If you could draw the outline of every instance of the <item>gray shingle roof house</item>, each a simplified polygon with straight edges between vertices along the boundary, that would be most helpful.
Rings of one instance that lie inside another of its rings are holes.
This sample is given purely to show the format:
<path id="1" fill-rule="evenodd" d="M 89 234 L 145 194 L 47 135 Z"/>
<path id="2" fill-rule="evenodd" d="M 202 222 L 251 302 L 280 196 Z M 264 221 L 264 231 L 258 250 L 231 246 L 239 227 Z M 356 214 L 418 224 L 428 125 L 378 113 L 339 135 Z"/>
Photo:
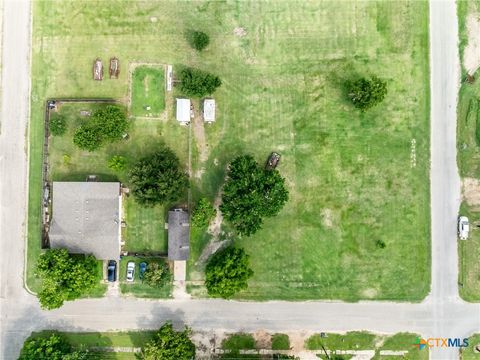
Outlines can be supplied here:
<path id="1" fill-rule="evenodd" d="M 52 191 L 52 219 L 49 234 L 50 248 L 65 248 L 72 253 L 93 254 L 97 259 L 106 260 L 118 260 L 120 255 L 121 227 L 121 208 L 120 183 L 116 182 L 53 182 Z"/>
<path id="2" fill-rule="evenodd" d="M 187 211 L 180 209 L 169 210 L 168 217 L 168 259 L 176 261 L 181 260 L 187 260 L 189 256 L 189 215 Z"/>

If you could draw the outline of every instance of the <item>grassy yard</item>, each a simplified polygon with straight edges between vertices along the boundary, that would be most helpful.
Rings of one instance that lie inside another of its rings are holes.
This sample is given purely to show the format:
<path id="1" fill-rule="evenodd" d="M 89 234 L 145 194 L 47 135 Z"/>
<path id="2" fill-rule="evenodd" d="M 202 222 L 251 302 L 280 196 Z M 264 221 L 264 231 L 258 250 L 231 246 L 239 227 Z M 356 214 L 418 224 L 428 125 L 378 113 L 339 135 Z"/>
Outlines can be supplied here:
<path id="1" fill-rule="evenodd" d="M 147 266 L 153 263 L 163 261 L 157 258 L 124 257 L 120 261 L 119 271 L 120 289 L 123 294 L 128 294 L 143 298 L 171 298 L 173 287 L 170 281 L 166 286 L 159 288 L 150 286 L 139 279 L 139 265 L 142 261 L 147 262 Z M 126 268 L 129 261 L 135 262 L 135 277 L 134 282 L 130 283 L 126 282 Z"/>
<path id="2" fill-rule="evenodd" d="M 165 110 L 165 69 L 161 67 L 140 66 L 135 68 L 132 77 L 132 88 L 131 111 L 132 115 L 140 117 L 157 117 Z M 146 107 L 150 107 L 149 111 Z"/>
<path id="3" fill-rule="evenodd" d="M 480 357 L 480 353 L 475 350 L 475 346 L 476 347 L 480 345 L 480 334 L 475 334 L 469 337 L 469 346 L 460 350 L 460 360 L 475 360 L 479 358 Z M 480 351 L 480 346 L 479 349 Z"/>
<path id="4" fill-rule="evenodd" d="M 404 358 L 412 360 L 427 360 L 430 356 L 427 348 L 421 350 L 413 346 L 419 335 L 408 333 L 399 333 L 391 336 L 379 335 L 366 332 L 349 332 L 345 334 L 338 334 L 328 333 L 326 337 L 322 338 L 319 334 L 314 335 L 306 341 L 305 347 L 310 350 L 322 350 L 322 345 L 327 351 L 344 350 L 375 350 L 376 354 L 373 359 L 377 360 L 386 359 L 389 357 L 379 355 L 381 350 L 408 351 Z"/>
<path id="5" fill-rule="evenodd" d="M 107 97 L 127 102 L 128 74 L 122 67 L 119 79 L 96 82 L 91 79 L 92 60 L 117 56 L 124 68 L 130 62 L 165 63 L 194 66 L 218 74 L 224 83 L 214 94 L 217 104 L 217 122 L 205 130 L 208 158 L 203 164 L 199 160 L 198 143 L 192 138 L 192 171 L 199 176 L 192 178 L 193 194 L 213 199 L 221 186 L 226 164 L 236 155 L 249 151 L 262 163 L 273 149 L 283 154 L 279 170 L 286 177 L 291 199 L 279 216 L 265 222 L 264 229 L 253 236 L 235 240 L 250 253 L 255 274 L 248 289 L 237 296 L 243 299 L 303 299 L 332 298 L 348 300 L 370 299 L 420 300 L 428 293 L 430 280 L 429 147 L 428 4 L 423 2 L 336 2 L 303 1 L 225 2 L 104 2 L 66 1 L 54 8 L 47 2 L 34 2 L 30 184 L 29 253 L 33 264 L 38 254 L 40 173 L 43 103 L 44 98 L 58 96 Z M 167 100 L 167 121 L 132 120 L 131 140 L 138 150 L 151 147 L 160 139 L 176 150 L 183 163 L 187 163 L 188 129 L 177 126 Z M 387 80 L 389 93 L 384 103 L 366 113 L 357 112 L 345 99 L 344 82 L 356 76 L 374 74 Z M 212 38 L 209 47 L 199 54 L 190 48 L 181 33 L 192 27 L 205 30 Z M 190 264 L 194 264 L 209 237 L 202 232 L 192 233 L 192 256 Z M 113 144 L 107 151 L 130 154 L 132 148 Z M 411 164 L 412 139 L 416 142 L 416 167 Z M 190 273 L 191 278 L 202 279 L 202 272 Z M 141 133 L 142 141 L 134 140 L 136 130 Z M 375 245 L 380 241 L 386 242 L 384 250 Z"/>
<path id="6" fill-rule="evenodd" d="M 91 332 L 79 333 L 67 332 L 61 333 L 73 347 L 79 349 L 97 347 L 142 347 L 153 338 L 155 331 L 132 331 L 130 332 L 106 332 L 102 333 L 96 332 Z M 133 360 L 137 359 L 134 353 L 120 352 L 116 353 L 98 352 L 92 353 L 92 358 L 97 358 L 93 355 L 98 355 L 98 358 L 105 359 L 128 360 Z M 44 337 L 49 337 L 52 333 L 52 331 L 43 331 L 41 332 L 32 333 L 31 338 Z"/>
<path id="7" fill-rule="evenodd" d="M 477 80 L 474 84 L 462 83 L 460 91 L 457 112 L 457 158 L 460 174 L 463 180 L 471 181 L 480 180 L 480 84 Z M 480 253 L 480 234 L 473 225 L 468 241 L 459 241 L 458 249 L 459 255 L 459 291 L 462 298 L 468 301 L 476 302 L 480 301 L 480 266 L 478 260 Z M 466 24 L 466 19 L 469 14 L 478 12 L 479 8 L 477 2 L 457 2 L 458 9 L 460 40 L 460 55 L 463 60 L 463 51 L 468 43 Z M 469 217 L 471 223 L 477 222 L 480 218 L 480 204 L 470 195 L 473 191 L 464 188 L 463 200 L 460 213 Z M 466 71 L 462 65 L 462 78 L 465 78 Z"/>

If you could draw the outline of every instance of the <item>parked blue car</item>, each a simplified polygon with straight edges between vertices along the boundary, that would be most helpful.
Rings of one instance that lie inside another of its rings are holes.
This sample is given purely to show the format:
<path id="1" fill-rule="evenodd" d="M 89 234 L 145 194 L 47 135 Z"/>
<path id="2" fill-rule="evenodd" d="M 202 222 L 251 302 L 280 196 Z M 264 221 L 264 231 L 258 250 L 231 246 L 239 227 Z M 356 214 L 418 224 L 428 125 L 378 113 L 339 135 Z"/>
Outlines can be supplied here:
<path id="1" fill-rule="evenodd" d="M 142 281 L 143 280 L 144 274 L 147 268 L 147 263 L 145 262 L 141 262 L 139 265 L 139 277 Z"/>

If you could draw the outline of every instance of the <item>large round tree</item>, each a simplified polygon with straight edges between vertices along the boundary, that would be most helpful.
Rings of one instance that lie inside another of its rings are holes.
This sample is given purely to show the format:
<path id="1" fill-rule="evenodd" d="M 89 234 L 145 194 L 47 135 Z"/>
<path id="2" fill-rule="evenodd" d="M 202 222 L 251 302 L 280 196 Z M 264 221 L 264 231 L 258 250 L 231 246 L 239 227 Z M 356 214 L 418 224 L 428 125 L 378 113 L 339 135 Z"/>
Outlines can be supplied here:
<path id="1" fill-rule="evenodd" d="M 235 293 L 248 287 L 248 279 L 254 274 L 250 268 L 249 257 L 242 248 L 236 248 L 232 246 L 213 254 L 206 267 L 205 276 L 206 276 L 205 283 L 209 295 L 214 297 L 231 298 Z"/>
<path id="2" fill-rule="evenodd" d="M 148 206 L 176 201 L 181 198 L 187 186 L 188 182 L 187 176 L 180 168 L 180 162 L 174 153 L 169 148 L 165 147 L 152 154 L 143 158 L 136 163 L 129 173 L 129 180 L 132 192 L 136 200 L 141 204 Z"/>
<path id="3" fill-rule="evenodd" d="M 70 255 L 66 249 L 50 249 L 40 256 L 37 265 L 36 274 L 42 281 L 42 287 L 38 295 L 41 306 L 46 309 L 53 309 L 61 307 L 65 301 L 77 299 L 92 289 L 98 282 L 97 274 L 98 274 L 97 261 L 94 256 L 78 255 Z"/>
<path id="4" fill-rule="evenodd" d="M 175 331 L 173 328 L 171 323 L 165 323 L 155 335 L 152 341 L 148 342 L 143 351 L 141 357 L 145 360 L 193 360 L 195 357 L 195 346 L 190 338 L 191 331 L 188 327 L 182 331 Z"/>
<path id="5" fill-rule="evenodd" d="M 259 166 L 252 156 L 248 155 L 238 156 L 230 165 L 223 190 L 221 210 L 225 219 L 229 221 L 240 234 L 251 235 L 261 228 L 264 217 L 271 217 L 276 215 L 282 208 L 288 199 L 288 191 L 285 186 L 285 182 L 277 170 L 267 170 Z"/>

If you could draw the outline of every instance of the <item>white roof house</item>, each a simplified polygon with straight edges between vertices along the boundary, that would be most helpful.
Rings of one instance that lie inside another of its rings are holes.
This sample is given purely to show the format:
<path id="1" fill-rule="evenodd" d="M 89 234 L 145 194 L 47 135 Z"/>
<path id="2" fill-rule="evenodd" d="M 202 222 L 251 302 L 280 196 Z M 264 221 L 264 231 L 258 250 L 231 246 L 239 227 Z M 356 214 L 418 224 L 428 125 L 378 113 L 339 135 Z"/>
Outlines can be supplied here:
<path id="1" fill-rule="evenodd" d="M 207 122 L 214 122 L 215 120 L 215 113 L 216 107 L 215 100 L 213 99 L 206 99 L 204 100 L 203 113 L 204 121 Z"/>
<path id="2" fill-rule="evenodd" d="M 190 122 L 190 99 L 177 98 L 176 101 L 176 120 L 183 124 L 186 124 Z"/>

